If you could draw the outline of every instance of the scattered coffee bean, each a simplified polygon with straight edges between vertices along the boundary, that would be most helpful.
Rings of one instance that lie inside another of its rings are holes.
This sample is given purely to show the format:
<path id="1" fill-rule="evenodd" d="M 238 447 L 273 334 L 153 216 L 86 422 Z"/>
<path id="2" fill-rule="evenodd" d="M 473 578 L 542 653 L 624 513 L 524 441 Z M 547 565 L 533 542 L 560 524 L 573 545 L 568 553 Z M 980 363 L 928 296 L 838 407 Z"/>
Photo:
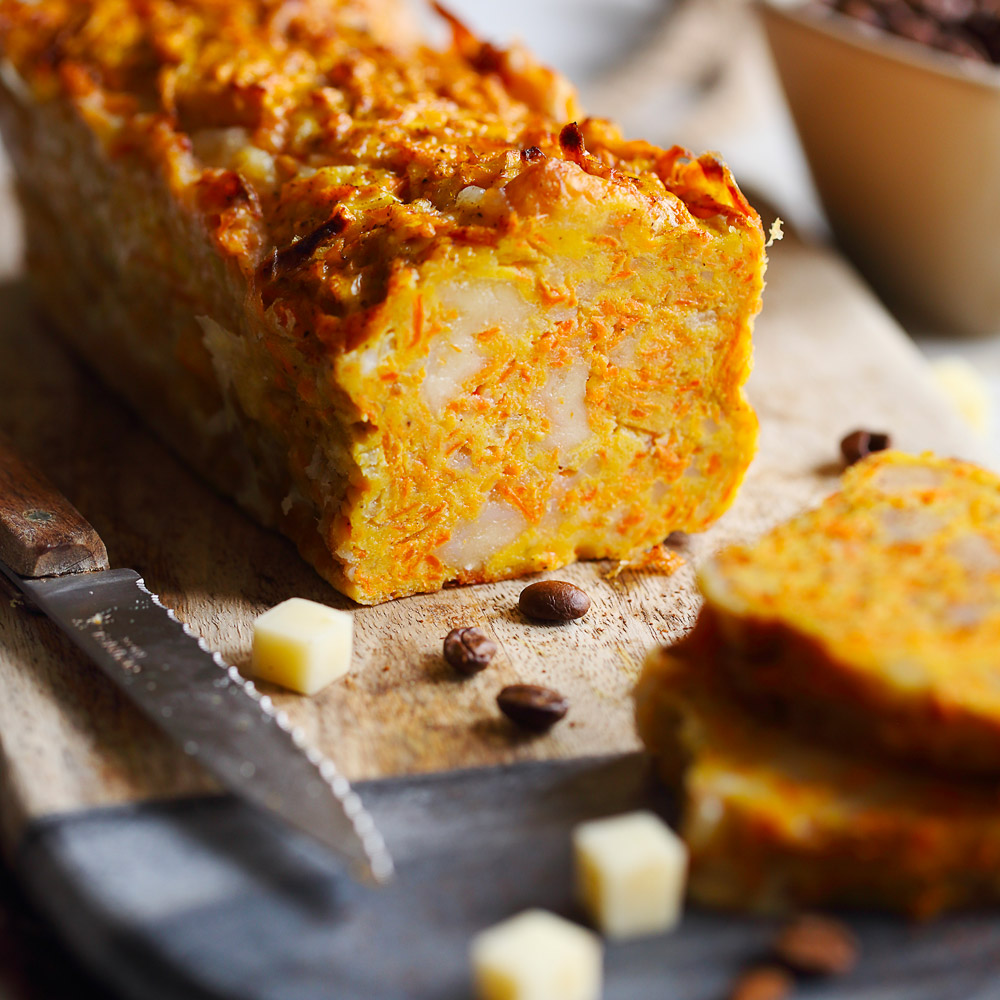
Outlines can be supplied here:
<path id="1" fill-rule="evenodd" d="M 545 732 L 565 716 L 569 707 L 569 702 L 564 696 L 553 690 L 535 685 L 518 684 L 506 687 L 499 694 L 497 700 L 500 710 L 518 726 L 536 732 Z"/>
<path id="2" fill-rule="evenodd" d="M 857 939 L 851 930 L 840 921 L 817 915 L 802 915 L 784 927 L 775 940 L 774 947 L 775 954 L 792 969 L 797 972 L 812 975 L 842 975 L 851 971 L 857 963 L 859 951 Z"/>
<path id="3" fill-rule="evenodd" d="M 522 612 L 530 618 L 549 621 L 568 621 L 582 617 L 590 609 L 591 601 L 586 592 L 572 584 L 564 581 L 546 580 L 529 585 L 519 595 L 519 606 Z"/>
<path id="4" fill-rule="evenodd" d="M 846 463 L 852 465 L 873 453 L 885 450 L 891 447 L 891 438 L 887 433 L 875 432 L 859 429 L 847 435 L 840 443 L 841 452 Z"/>
<path id="5" fill-rule="evenodd" d="M 451 630 L 444 640 L 443 653 L 446 660 L 455 670 L 466 676 L 471 676 L 486 668 L 498 650 L 496 645 L 479 627 L 465 627 Z"/>
<path id="6" fill-rule="evenodd" d="M 784 1000 L 791 995 L 794 987 L 794 980 L 786 970 L 776 966 L 762 966 L 745 971 L 739 976 L 730 993 L 730 1000 Z"/>

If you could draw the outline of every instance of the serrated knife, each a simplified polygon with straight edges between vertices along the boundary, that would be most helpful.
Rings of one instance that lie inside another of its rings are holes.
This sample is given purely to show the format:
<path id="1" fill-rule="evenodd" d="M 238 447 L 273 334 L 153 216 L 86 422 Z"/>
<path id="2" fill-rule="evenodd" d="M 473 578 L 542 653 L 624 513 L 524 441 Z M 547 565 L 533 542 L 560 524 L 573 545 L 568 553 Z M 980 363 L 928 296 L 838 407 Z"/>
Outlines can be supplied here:
<path id="1" fill-rule="evenodd" d="M 39 471 L 30 467 L 0 435 L 0 571 L 30 603 L 50 618 L 152 721 L 235 795 L 271 812 L 324 845 L 354 876 L 381 883 L 392 877 L 392 860 L 370 814 L 332 762 L 307 746 L 303 734 L 263 695 L 149 590 L 140 575 L 131 569 L 110 569 L 105 544 L 94 529 Z"/>

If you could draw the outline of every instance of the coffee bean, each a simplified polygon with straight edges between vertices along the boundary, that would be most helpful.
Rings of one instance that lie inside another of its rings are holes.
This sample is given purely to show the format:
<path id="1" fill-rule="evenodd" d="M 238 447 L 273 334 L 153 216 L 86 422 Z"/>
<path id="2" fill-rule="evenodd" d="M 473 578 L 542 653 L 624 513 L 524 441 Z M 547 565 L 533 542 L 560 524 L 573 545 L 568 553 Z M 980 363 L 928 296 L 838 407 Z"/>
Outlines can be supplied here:
<path id="1" fill-rule="evenodd" d="M 746 971 L 737 979 L 730 993 L 730 1000 L 784 1000 L 791 995 L 795 983 L 787 971 L 777 966 L 761 966 Z"/>
<path id="2" fill-rule="evenodd" d="M 522 612 L 530 618 L 549 621 L 568 621 L 579 618 L 589 610 L 591 603 L 589 596 L 583 590 L 568 582 L 551 580 L 545 580 L 530 585 L 520 592 L 519 605 Z"/>
<path id="3" fill-rule="evenodd" d="M 443 646 L 444 657 L 454 669 L 466 676 L 471 676 L 486 668 L 496 653 L 497 646 L 482 629 L 476 627 L 454 628 L 445 638 Z"/>
<path id="4" fill-rule="evenodd" d="M 828 4 L 840 12 L 849 16 L 872 23 L 878 23 L 884 26 L 886 13 L 891 9 L 897 8 L 901 5 L 909 7 L 904 0 L 825 0 Z"/>
<path id="5" fill-rule="evenodd" d="M 965 24 L 965 30 L 980 44 L 986 49 L 993 63 L 1000 63 L 1000 7 L 995 11 L 980 11 L 970 17 Z"/>
<path id="6" fill-rule="evenodd" d="M 857 963 L 859 951 L 857 940 L 851 929 L 839 921 L 816 915 L 802 915 L 784 927 L 776 939 L 774 946 L 775 954 L 791 968 L 797 972 L 814 975 L 842 975 L 851 971 Z"/>
<path id="7" fill-rule="evenodd" d="M 838 9 L 844 14 L 879 28 L 885 28 L 885 21 L 881 13 L 866 0 L 847 0 L 838 5 Z"/>
<path id="8" fill-rule="evenodd" d="M 979 40 L 958 32 L 943 35 L 937 46 L 943 50 L 967 59 L 990 64 L 990 56 L 984 45 Z"/>
<path id="9" fill-rule="evenodd" d="M 974 61 L 1000 63 L 1000 5 L 994 0 L 824 0 L 828 5 L 848 16 L 905 37 L 924 45 L 943 50 Z"/>
<path id="10" fill-rule="evenodd" d="M 887 12 L 886 18 L 889 29 L 897 35 L 926 46 L 935 46 L 940 36 L 940 27 L 934 19 L 916 13 L 911 9 L 894 8 Z"/>
<path id="11" fill-rule="evenodd" d="M 840 447 L 844 460 L 850 466 L 873 453 L 885 450 L 891 447 L 891 438 L 887 433 L 875 432 L 859 429 L 849 434 L 841 440 Z"/>
<path id="12" fill-rule="evenodd" d="M 549 729 L 566 715 L 570 704 L 564 696 L 553 690 L 535 685 L 519 684 L 506 687 L 498 694 L 497 702 L 501 711 L 517 725 L 534 732 L 543 732 Z"/>
<path id="13" fill-rule="evenodd" d="M 963 22 L 976 11 L 976 0 L 920 0 L 916 5 L 926 14 L 934 18 L 944 26 Z"/>

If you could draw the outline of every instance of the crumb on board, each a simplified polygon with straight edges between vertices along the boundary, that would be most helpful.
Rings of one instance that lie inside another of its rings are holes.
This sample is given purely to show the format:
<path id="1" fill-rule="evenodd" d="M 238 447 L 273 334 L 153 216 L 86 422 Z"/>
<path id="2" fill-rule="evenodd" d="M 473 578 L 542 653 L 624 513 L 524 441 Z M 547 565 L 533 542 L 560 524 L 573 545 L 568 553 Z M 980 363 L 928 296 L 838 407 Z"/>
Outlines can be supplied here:
<path id="1" fill-rule="evenodd" d="M 667 575 L 671 575 L 681 568 L 686 561 L 682 555 L 662 544 L 657 545 L 629 559 L 619 561 L 603 574 L 606 580 L 613 580 L 618 578 L 623 571 L 630 570 L 643 570 Z"/>

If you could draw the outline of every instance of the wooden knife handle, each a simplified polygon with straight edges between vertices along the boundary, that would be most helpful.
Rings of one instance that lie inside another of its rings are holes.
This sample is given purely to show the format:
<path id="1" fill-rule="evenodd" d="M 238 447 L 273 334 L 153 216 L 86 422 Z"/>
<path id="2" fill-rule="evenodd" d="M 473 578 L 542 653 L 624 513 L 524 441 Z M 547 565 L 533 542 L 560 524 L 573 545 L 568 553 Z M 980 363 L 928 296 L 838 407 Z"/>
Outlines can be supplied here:
<path id="1" fill-rule="evenodd" d="M 26 577 L 54 576 L 109 569 L 106 546 L 95 530 L 58 490 L 37 470 L 28 465 L 16 452 L 9 441 L 0 434 L 0 560 L 16 573 Z"/>

